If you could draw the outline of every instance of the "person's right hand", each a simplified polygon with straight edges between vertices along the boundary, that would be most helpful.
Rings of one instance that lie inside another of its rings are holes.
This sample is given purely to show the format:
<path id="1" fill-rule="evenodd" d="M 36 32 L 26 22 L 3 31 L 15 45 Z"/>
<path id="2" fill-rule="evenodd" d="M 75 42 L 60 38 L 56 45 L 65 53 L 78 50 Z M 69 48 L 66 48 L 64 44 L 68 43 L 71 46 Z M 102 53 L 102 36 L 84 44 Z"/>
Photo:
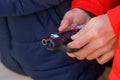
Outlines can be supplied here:
<path id="1" fill-rule="evenodd" d="M 62 31 L 68 29 L 70 27 L 74 27 L 81 24 L 84 24 L 92 18 L 86 13 L 86 12 L 81 9 L 77 8 L 73 8 L 75 9 L 72 9 L 65 14 L 61 22 L 61 24 L 59 28 L 59 31 Z"/>

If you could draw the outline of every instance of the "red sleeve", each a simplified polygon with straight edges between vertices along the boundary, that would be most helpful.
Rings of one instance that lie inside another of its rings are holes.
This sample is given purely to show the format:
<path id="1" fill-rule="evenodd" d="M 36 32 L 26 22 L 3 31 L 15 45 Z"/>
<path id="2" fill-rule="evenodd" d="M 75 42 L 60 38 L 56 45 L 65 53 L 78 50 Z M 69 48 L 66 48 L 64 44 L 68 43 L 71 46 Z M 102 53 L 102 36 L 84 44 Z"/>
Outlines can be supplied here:
<path id="1" fill-rule="evenodd" d="M 119 6 L 120 0 L 72 0 L 72 8 L 81 8 L 91 12 L 96 15 L 100 15 L 105 13 L 109 10 L 117 6 L 118 4 Z"/>
<path id="2" fill-rule="evenodd" d="M 120 80 L 120 6 L 117 7 L 108 11 L 107 13 L 113 28 L 118 38 L 119 38 L 116 46 L 116 50 L 114 56 L 114 60 L 112 65 L 112 69 L 109 77 L 109 80 Z"/>
<path id="3" fill-rule="evenodd" d="M 117 7 L 108 11 L 107 13 L 110 20 L 112 26 L 118 38 L 120 35 L 119 36 L 120 30 L 120 6 Z"/>

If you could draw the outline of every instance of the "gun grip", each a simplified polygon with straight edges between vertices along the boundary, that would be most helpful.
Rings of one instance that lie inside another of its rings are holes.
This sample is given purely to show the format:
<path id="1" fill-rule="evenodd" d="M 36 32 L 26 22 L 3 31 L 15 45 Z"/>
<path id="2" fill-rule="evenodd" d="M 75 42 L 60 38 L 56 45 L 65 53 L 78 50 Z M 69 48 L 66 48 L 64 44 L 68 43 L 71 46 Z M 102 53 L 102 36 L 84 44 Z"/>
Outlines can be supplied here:
<path id="1" fill-rule="evenodd" d="M 59 49 L 64 51 L 67 52 L 72 53 L 78 51 L 80 49 L 73 49 L 68 47 L 64 45 L 62 45 L 62 47 L 61 45 Z"/>

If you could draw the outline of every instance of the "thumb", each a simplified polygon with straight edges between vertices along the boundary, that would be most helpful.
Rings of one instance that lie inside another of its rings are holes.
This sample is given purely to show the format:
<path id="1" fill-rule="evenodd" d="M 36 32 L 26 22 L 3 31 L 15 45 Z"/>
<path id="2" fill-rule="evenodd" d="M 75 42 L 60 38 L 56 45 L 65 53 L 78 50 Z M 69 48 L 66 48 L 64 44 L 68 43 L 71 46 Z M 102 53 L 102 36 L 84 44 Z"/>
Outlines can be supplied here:
<path id="1" fill-rule="evenodd" d="M 70 24 L 69 20 L 63 19 L 61 22 L 61 24 L 58 30 L 61 31 L 65 30 L 69 27 L 71 23 Z"/>
<path id="2" fill-rule="evenodd" d="M 71 27 L 72 23 L 73 23 L 73 19 L 74 19 L 72 11 L 68 11 L 64 16 L 63 20 L 61 22 L 60 26 L 58 30 L 61 31 L 65 30 L 70 27 Z"/>

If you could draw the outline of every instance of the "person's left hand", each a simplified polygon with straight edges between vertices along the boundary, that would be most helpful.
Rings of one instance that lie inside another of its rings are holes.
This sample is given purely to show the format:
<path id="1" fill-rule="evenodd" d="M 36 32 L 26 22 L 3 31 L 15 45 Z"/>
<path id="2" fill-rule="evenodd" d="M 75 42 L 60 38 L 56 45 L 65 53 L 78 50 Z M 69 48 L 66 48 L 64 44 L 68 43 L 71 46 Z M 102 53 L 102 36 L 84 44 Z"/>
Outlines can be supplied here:
<path id="1" fill-rule="evenodd" d="M 86 58 L 86 59 L 91 60 L 95 59 L 99 62 L 97 63 L 103 64 L 108 61 L 112 58 L 113 58 L 114 53 L 115 51 L 117 40 L 116 36 L 113 30 L 111 25 L 107 14 L 103 15 L 102 15 L 94 18 L 89 21 L 79 32 L 71 37 L 74 40 L 67 45 L 67 46 L 71 48 L 81 48 L 80 50 L 76 52 L 72 53 L 68 53 L 69 56 L 71 57 L 75 57 L 80 60 L 82 60 Z M 84 47 L 82 48 L 80 47 Z"/>

